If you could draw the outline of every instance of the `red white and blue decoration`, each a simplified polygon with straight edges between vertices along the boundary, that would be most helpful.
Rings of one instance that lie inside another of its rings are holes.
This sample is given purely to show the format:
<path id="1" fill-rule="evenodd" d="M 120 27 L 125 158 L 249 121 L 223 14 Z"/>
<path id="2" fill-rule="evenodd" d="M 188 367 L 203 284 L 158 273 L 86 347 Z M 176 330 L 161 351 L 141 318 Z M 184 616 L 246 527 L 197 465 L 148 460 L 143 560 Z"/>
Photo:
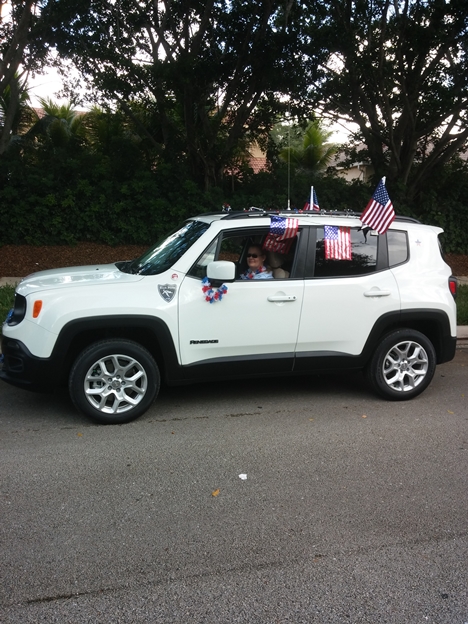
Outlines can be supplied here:
<path id="1" fill-rule="evenodd" d="M 343 260 L 352 260 L 351 249 L 351 242 L 350 227 L 332 226 L 324 226 L 324 235 L 325 259 Z"/>
<path id="2" fill-rule="evenodd" d="M 202 281 L 202 290 L 206 301 L 210 303 L 214 303 L 218 301 L 221 301 L 223 296 L 227 293 L 228 289 L 226 285 L 222 284 L 219 288 L 213 290 L 211 283 L 206 276 Z"/>
<path id="3" fill-rule="evenodd" d="M 389 197 L 385 184 L 385 177 L 383 177 L 379 183 L 371 199 L 360 217 L 361 222 L 365 225 L 369 226 L 380 234 L 384 234 L 395 219 L 395 214 L 392 202 Z"/>
<path id="4" fill-rule="evenodd" d="M 272 277 L 272 275 L 265 266 L 260 266 L 257 270 L 253 271 L 249 269 L 248 268 L 245 272 L 241 274 L 240 278 L 244 280 L 251 279 L 256 279 L 256 276 L 266 273 L 268 274 L 268 277 Z"/>
<path id="5" fill-rule="evenodd" d="M 314 187 L 312 186 L 311 185 L 310 200 L 311 201 L 306 202 L 303 209 L 305 211 L 313 211 L 318 212 L 320 211 L 320 207 L 319 207 L 317 195 Z"/>
<path id="6" fill-rule="evenodd" d="M 299 225 L 299 221 L 297 218 L 283 217 L 271 215 L 270 231 L 265 240 L 263 245 L 263 249 L 283 254 L 287 253 L 291 246 L 293 240 L 297 234 Z"/>

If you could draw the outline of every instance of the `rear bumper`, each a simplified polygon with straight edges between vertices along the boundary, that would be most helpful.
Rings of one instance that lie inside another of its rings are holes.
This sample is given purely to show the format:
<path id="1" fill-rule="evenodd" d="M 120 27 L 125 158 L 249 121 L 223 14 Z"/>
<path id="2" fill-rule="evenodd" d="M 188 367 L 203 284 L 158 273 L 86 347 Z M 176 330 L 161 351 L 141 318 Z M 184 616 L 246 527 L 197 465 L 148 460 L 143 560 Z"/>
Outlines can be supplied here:
<path id="1" fill-rule="evenodd" d="M 453 360 L 455 356 L 457 344 L 457 338 L 450 336 L 445 338 L 437 363 L 439 364 Z"/>

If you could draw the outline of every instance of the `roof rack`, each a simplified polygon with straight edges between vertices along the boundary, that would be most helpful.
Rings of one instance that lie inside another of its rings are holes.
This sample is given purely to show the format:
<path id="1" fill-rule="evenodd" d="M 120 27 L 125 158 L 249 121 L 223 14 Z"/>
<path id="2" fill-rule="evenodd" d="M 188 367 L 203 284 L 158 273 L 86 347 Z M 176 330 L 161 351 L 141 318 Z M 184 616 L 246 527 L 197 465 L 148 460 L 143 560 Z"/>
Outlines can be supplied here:
<path id="1" fill-rule="evenodd" d="M 350 211 L 328 211 L 324 210 L 316 211 L 300 211 L 284 210 L 280 211 L 270 210 L 265 210 L 256 208 L 243 211 L 231 211 L 223 214 L 222 220 L 230 220 L 248 217 L 249 218 L 256 218 L 268 216 L 279 216 L 277 215 L 292 217 L 295 215 L 302 217 L 327 216 L 330 217 L 347 217 L 360 218 L 362 213 L 349 210 Z M 411 217 L 400 215 L 396 215 L 395 220 L 401 222 L 415 223 L 417 224 L 422 223 L 418 220 Z M 219 213 L 206 213 L 209 214 L 220 214 Z"/>

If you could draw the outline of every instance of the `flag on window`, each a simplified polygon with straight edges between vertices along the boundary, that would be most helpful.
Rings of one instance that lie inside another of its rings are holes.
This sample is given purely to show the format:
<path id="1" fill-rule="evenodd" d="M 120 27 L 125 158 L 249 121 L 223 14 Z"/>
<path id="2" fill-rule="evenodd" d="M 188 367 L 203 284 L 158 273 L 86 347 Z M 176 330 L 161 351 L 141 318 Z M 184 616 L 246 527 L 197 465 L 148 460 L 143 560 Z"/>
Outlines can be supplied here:
<path id="1" fill-rule="evenodd" d="M 385 178 L 382 178 L 377 187 L 371 199 L 360 217 L 362 223 L 369 226 L 380 234 L 384 234 L 388 229 L 395 218 L 395 214 L 393 206 L 385 186 Z"/>
<path id="2" fill-rule="evenodd" d="M 351 260 L 351 240 L 350 227 L 332 226 L 325 226 L 324 231 L 325 259 L 343 260 Z"/>
<path id="3" fill-rule="evenodd" d="M 263 245 L 263 249 L 284 254 L 288 252 L 295 237 L 296 237 L 298 230 L 299 222 L 297 218 L 285 218 L 278 216 L 271 216 L 270 231 L 265 240 Z"/>
<path id="4" fill-rule="evenodd" d="M 281 241 L 273 234 L 269 233 L 266 238 L 263 244 L 263 250 L 269 251 L 276 252 L 280 254 L 287 254 L 291 247 L 292 243 L 294 239 L 293 238 Z"/>
<path id="5" fill-rule="evenodd" d="M 271 216 L 270 229 L 270 233 L 276 235 L 278 238 L 278 240 L 284 240 L 292 238 L 296 236 L 298 230 L 298 226 L 299 222 L 297 218 L 291 218 L 289 217 L 285 218 L 278 216 Z"/>
<path id="6" fill-rule="evenodd" d="M 311 188 L 310 201 L 306 202 L 303 209 L 305 211 L 320 211 L 316 192 L 314 187 L 312 186 Z"/>

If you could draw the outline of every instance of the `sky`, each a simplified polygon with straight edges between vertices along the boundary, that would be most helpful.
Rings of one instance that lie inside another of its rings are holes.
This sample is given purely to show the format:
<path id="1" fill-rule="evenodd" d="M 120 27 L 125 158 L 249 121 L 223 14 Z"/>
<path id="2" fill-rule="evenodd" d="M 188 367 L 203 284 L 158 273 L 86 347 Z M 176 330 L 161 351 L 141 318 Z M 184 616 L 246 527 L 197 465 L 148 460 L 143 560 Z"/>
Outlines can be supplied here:
<path id="1" fill-rule="evenodd" d="M 50 67 L 45 69 L 45 73 L 40 75 L 38 73 L 35 78 L 29 77 L 28 82 L 30 99 L 32 107 L 40 107 L 39 98 L 51 98 L 55 103 L 62 104 L 68 103 L 69 100 L 65 98 L 58 98 L 57 93 L 61 91 L 63 87 L 63 81 L 56 68 Z M 71 69 L 72 76 L 77 73 Z M 87 107 L 85 106 L 80 107 L 84 109 Z"/>
<path id="2" fill-rule="evenodd" d="M 58 100 L 55 94 L 62 88 L 62 82 L 60 77 L 54 68 L 50 68 L 45 75 L 37 75 L 34 79 L 30 78 L 28 82 L 29 86 L 29 94 L 31 101 L 32 107 L 40 107 L 38 97 L 43 99 L 49 97 L 54 100 Z"/>

